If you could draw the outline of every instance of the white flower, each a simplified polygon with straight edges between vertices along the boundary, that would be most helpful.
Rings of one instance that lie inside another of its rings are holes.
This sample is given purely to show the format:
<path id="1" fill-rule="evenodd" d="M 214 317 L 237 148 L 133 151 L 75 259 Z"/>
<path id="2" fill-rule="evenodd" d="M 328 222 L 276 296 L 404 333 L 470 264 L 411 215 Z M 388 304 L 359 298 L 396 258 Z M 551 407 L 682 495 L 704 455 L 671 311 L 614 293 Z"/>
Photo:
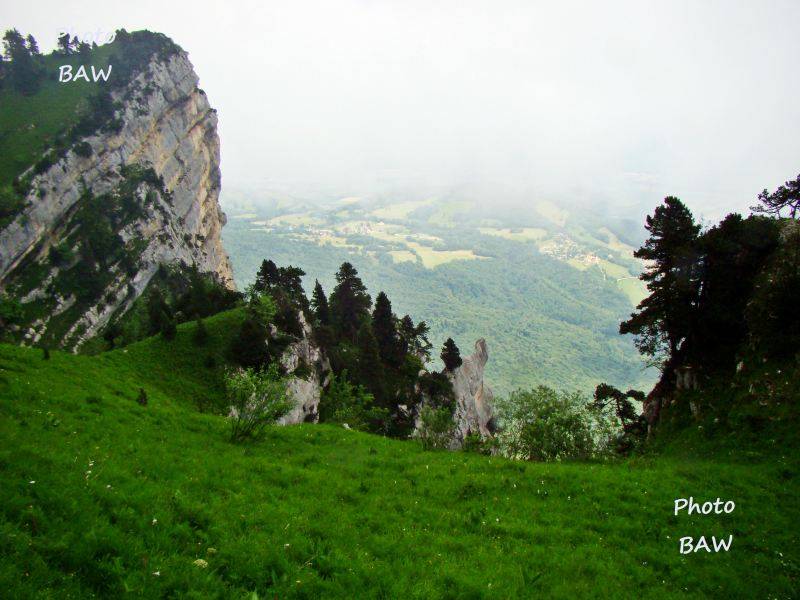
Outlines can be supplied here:
<path id="1" fill-rule="evenodd" d="M 157 577 L 160 576 L 160 571 L 154 571 L 152 574 L 152 575 Z"/>
<path id="2" fill-rule="evenodd" d="M 30 482 L 29 480 L 29 484 L 35 484 L 35 480 L 31 480 Z"/>
<path id="3" fill-rule="evenodd" d="M 202 569 L 204 569 L 208 567 L 208 563 L 206 560 L 202 559 L 197 559 L 192 563 L 196 566 Z"/>
<path id="4" fill-rule="evenodd" d="M 152 525 L 156 525 L 158 522 L 159 521 L 155 518 L 153 518 L 151 524 Z"/>

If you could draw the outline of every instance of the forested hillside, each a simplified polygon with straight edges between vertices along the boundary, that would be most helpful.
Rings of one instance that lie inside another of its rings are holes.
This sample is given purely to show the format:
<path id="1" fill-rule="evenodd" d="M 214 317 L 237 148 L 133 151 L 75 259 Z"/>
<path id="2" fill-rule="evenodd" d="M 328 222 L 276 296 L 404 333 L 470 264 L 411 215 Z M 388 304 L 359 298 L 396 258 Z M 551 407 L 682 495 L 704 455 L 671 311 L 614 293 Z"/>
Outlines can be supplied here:
<path id="1" fill-rule="evenodd" d="M 570 235 L 548 232 L 548 223 L 533 221 L 535 228 L 482 227 L 466 207 L 460 208 L 467 223 L 450 221 L 444 226 L 429 223 L 444 218 L 423 203 L 409 203 L 378 208 L 349 204 L 321 210 L 284 206 L 260 215 L 246 213 L 245 206 L 228 206 L 230 217 L 223 234 L 240 286 L 249 284 L 263 257 L 269 257 L 278 264 L 293 264 L 303 268 L 308 289 L 317 278 L 328 291 L 334 284 L 331 275 L 344 260 L 355 264 L 369 288 L 385 290 L 399 311 L 429 323 L 431 340 L 437 348 L 450 335 L 463 348 L 484 337 L 493 355 L 486 375 L 493 388 L 503 394 L 538 384 L 588 391 L 604 380 L 620 386 L 647 387 L 655 381 L 652 371 L 647 372 L 632 343 L 618 335 L 618 324 L 642 297 L 636 277 L 641 266 L 629 253 L 633 250 L 612 235 L 613 247 L 575 228 Z"/>

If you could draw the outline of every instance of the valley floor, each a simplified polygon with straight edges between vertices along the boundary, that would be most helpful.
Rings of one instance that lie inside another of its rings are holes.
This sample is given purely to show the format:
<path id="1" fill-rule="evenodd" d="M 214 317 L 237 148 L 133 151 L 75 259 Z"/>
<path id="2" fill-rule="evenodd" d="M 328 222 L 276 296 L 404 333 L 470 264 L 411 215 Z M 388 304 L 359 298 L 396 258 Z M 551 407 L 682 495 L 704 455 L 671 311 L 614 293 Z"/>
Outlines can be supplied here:
<path id="1" fill-rule="evenodd" d="M 330 597 L 357 598 L 672 597 L 798 597 L 799 587 L 797 463 L 778 457 L 770 460 L 700 459 L 656 455 L 610 463 L 534 464 L 464 453 L 423 452 L 418 445 L 323 425 L 273 427 L 259 443 L 239 446 L 227 442 L 225 419 L 199 411 L 204 394 L 216 394 L 212 369 L 202 367 L 206 351 L 191 348 L 188 326 L 182 326 L 173 347 L 158 338 L 98 356 L 77 356 L 56 352 L 46 361 L 41 351 L 0 345 L 0 587 L 14 597 L 143 597 L 186 596 L 200 598 Z M 733 499 L 736 509 L 731 515 L 673 515 L 673 500 L 690 496 L 698 500 Z M 679 554 L 680 537 L 734 537 L 730 552 Z M 211 335 L 225 327 L 224 317 L 210 324 Z M 147 405 L 136 403 L 140 388 L 146 389 Z"/>

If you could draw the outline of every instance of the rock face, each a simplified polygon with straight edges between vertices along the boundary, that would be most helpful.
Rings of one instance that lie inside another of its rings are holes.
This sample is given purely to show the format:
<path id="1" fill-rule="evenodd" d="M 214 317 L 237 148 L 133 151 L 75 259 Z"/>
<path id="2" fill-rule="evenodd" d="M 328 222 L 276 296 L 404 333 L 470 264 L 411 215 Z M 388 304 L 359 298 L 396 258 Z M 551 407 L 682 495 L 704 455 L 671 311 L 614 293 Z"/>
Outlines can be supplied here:
<path id="1" fill-rule="evenodd" d="M 330 364 L 312 338 L 312 329 L 306 320 L 303 313 L 299 310 L 298 317 L 303 334 L 302 338 L 290 344 L 281 357 L 281 364 L 287 373 L 291 375 L 287 385 L 287 394 L 294 404 L 290 412 L 277 422 L 282 425 L 288 425 L 306 422 L 318 422 L 319 414 L 319 405 L 322 388 L 327 384 L 330 371 Z"/>
<path id="2" fill-rule="evenodd" d="M 125 86 L 111 93 L 120 107 L 115 116 L 122 127 L 115 133 L 98 133 L 81 140 L 91 146 L 91 155 L 83 157 L 70 150 L 49 168 L 33 178 L 25 210 L 0 232 L 0 290 L 12 285 L 22 270 L 46 264 L 49 250 L 63 241 L 75 225 L 70 221 L 79 207 L 85 190 L 96 196 L 113 192 L 125 177 L 124 169 L 133 165 L 152 168 L 164 183 L 162 191 L 143 183 L 138 196 L 149 199 L 143 215 L 116 233 L 127 244 L 138 244 L 135 269 L 114 266 L 111 281 L 102 294 L 103 299 L 71 316 L 62 345 L 76 347 L 102 329 L 111 316 L 127 309 L 143 291 L 161 263 L 195 265 L 202 272 L 212 273 L 224 284 L 233 289 L 232 269 L 219 237 L 225 219 L 218 202 L 221 180 L 217 117 L 204 92 L 197 87 L 198 79 L 184 51 L 178 51 L 165 58 L 153 55 L 146 67 Z M 30 330 L 29 341 L 36 341 L 47 329 L 50 319 L 74 304 L 74 297 L 56 297 Z M 53 272 L 24 293 L 27 301 L 54 295 L 46 286 L 55 279 L 58 269 L 53 266 Z"/>
<path id="3" fill-rule="evenodd" d="M 452 384 L 456 399 L 456 406 L 454 417 L 456 428 L 454 443 L 460 447 L 467 436 L 471 434 L 479 434 L 483 437 L 491 436 L 494 428 L 492 403 L 493 399 L 492 391 L 484 382 L 484 370 L 489 357 L 486 343 L 484 339 L 480 339 L 475 342 L 475 350 L 473 354 L 463 359 L 463 363 L 447 376 Z"/>

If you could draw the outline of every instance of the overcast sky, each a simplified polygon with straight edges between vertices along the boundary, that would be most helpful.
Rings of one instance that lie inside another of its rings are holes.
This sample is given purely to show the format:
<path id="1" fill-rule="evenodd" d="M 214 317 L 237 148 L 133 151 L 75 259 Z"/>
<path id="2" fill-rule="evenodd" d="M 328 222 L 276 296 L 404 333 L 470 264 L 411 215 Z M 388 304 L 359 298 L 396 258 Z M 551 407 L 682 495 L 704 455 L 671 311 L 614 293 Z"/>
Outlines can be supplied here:
<path id="1" fill-rule="evenodd" d="M 800 81 L 798 77 L 800 2 L 511 2 L 493 1 L 233 2 L 97 1 L 76 3 L 60 2 L 16 2 L 3 8 L 2 25 L 33 33 L 45 50 L 53 47 L 58 30 L 66 28 L 81 35 L 88 31 L 145 28 L 165 33 L 187 50 L 213 106 L 219 110 L 224 187 L 279 183 L 299 190 L 320 186 L 360 195 L 395 181 L 420 187 L 420 193 L 430 186 L 499 190 L 486 201 L 548 199 L 564 202 L 609 202 L 621 206 L 656 202 L 666 194 L 680 195 L 695 211 L 711 216 L 750 205 L 760 188 L 774 187 L 800 172 Z"/>

